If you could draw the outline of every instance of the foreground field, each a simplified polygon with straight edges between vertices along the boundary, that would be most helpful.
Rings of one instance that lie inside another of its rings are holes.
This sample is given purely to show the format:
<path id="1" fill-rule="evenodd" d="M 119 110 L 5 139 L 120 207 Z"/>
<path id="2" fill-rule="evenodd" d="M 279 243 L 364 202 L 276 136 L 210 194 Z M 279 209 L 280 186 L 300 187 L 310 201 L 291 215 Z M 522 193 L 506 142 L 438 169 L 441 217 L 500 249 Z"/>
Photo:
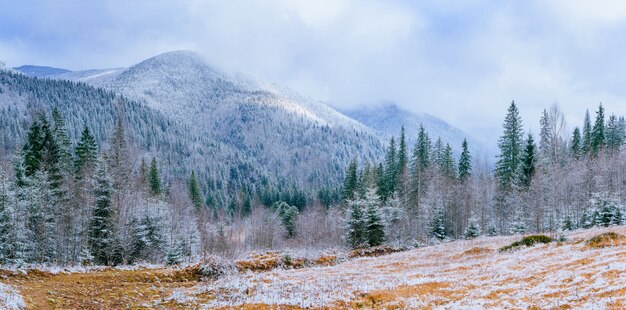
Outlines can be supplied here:
<path id="1" fill-rule="evenodd" d="M 106 269 L 84 273 L 58 273 L 31 272 L 26 275 L 4 274 L 0 288 L 0 303 L 8 301 L 20 305 L 10 298 L 22 297 L 28 309 L 77 309 L 160 308 L 168 309 L 185 308 L 274 308 L 287 309 L 310 308 L 387 308 L 455 308 L 568 309 L 572 308 L 601 309 L 626 309 L 626 240 L 618 235 L 608 235 L 606 239 L 589 242 L 593 237 L 610 231 L 626 236 L 626 226 L 573 232 L 569 235 L 566 242 L 541 245 L 500 253 L 499 248 L 519 239 L 520 237 L 497 237 L 455 242 L 377 257 L 357 258 L 332 266 L 258 272 L 233 273 L 217 280 L 201 282 L 192 272 L 162 268 L 131 270 Z"/>

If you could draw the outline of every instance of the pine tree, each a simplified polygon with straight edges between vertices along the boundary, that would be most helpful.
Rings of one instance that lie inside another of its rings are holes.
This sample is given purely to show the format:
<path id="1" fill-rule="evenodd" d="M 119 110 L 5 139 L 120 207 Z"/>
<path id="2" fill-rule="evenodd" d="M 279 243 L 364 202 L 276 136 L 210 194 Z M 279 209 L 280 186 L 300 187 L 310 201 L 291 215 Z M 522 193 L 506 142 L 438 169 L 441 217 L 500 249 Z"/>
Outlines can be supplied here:
<path id="1" fill-rule="evenodd" d="M 85 126 L 81 134 L 81 137 L 75 151 L 76 157 L 75 167 L 78 177 L 82 175 L 89 172 L 95 165 L 97 158 L 97 145 L 95 139 L 91 134 L 87 126 Z"/>
<path id="2" fill-rule="evenodd" d="M 440 240 L 444 240 L 447 236 L 446 230 L 445 227 L 445 216 L 443 208 L 437 208 L 434 212 L 431 227 L 431 235 L 436 238 Z"/>
<path id="3" fill-rule="evenodd" d="M 597 155 L 600 149 L 604 147 L 606 141 L 605 136 L 604 109 L 601 103 L 596 114 L 596 119 L 592 130 L 591 137 L 591 150 L 592 154 Z"/>
<path id="4" fill-rule="evenodd" d="M 582 137 L 582 143 L 581 148 L 583 153 L 586 155 L 591 151 L 592 131 L 590 116 L 589 111 L 590 110 L 586 110 L 584 121 Z"/>
<path id="5" fill-rule="evenodd" d="M 400 135 L 398 152 L 397 157 L 398 157 L 396 165 L 396 183 L 395 188 L 398 192 L 399 196 L 403 197 L 405 193 L 405 182 L 407 177 L 408 165 L 408 159 L 406 143 L 405 132 L 404 126 L 402 126 Z"/>
<path id="6" fill-rule="evenodd" d="M 569 231 L 573 230 L 573 224 L 571 218 L 568 216 L 566 216 L 563 220 L 561 226 L 561 230 L 564 231 Z"/>
<path id="7" fill-rule="evenodd" d="M 365 211 L 365 220 L 366 224 L 367 238 L 369 246 L 376 246 L 380 245 L 384 242 L 385 238 L 384 226 L 382 221 L 382 217 L 380 211 L 380 201 L 374 190 L 371 189 L 367 191 L 365 197 L 364 202 L 366 210 Z"/>
<path id="8" fill-rule="evenodd" d="M 154 196 L 157 196 L 161 194 L 161 182 L 157 165 L 156 158 L 153 157 L 151 162 L 149 174 L 149 180 L 151 192 Z"/>
<path id="9" fill-rule="evenodd" d="M 11 202 L 13 194 L 9 188 L 9 181 L 2 171 L 0 171 L 0 266 L 14 262 L 14 256 L 16 245 L 15 243 L 16 239 L 16 232 L 12 217 L 13 213 Z"/>
<path id="10" fill-rule="evenodd" d="M 452 150 L 451 146 L 447 143 L 443 150 L 441 157 L 441 166 L 440 168 L 443 176 L 449 179 L 455 179 L 457 176 L 456 172 L 457 168 L 453 157 Z"/>
<path id="11" fill-rule="evenodd" d="M 350 208 L 349 217 L 347 223 L 347 234 L 346 238 L 348 243 L 351 248 L 355 249 L 364 247 L 368 245 L 367 225 L 364 212 L 363 207 L 358 201 L 350 201 L 349 204 Z"/>
<path id="12" fill-rule="evenodd" d="M 385 160 L 384 173 L 382 182 L 382 186 L 379 190 L 378 193 L 380 197 L 385 202 L 387 198 L 395 193 L 397 181 L 397 152 L 395 143 L 395 139 L 392 137 L 390 141 L 389 146 Z"/>
<path id="13" fill-rule="evenodd" d="M 294 238 L 296 231 L 296 219 L 298 215 L 298 209 L 294 206 L 288 205 L 285 201 L 280 201 L 275 203 L 272 207 L 278 215 L 286 231 L 286 238 Z"/>
<path id="14" fill-rule="evenodd" d="M 344 183 L 343 190 L 343 200 L 354 200 L 357 190 L 358 184 L 357 167 L 357 163 L 355 158 L 350 162 Z"/>
<path id="15" fill-rule="evenodd" d="M 459 161 L 458 170 L 458 175 L 461 182 L 464 182 L 470 177 L 472 168 L 471 163 L 471 156 L 469 152 L 468 147 L 467 139 L 464 139 L 462 145 L 462 150 Z"/>
<path id="16" fill-rule="evenodd" d="M 481 235 L 481 231 L 480 227 L 477 222 L 474 218 L 471 218 L 468 226 L 464 232 L 463 235 L 465 239 L 472 239 L 477 237 Z"/>
<path id="17" fill-rule="evenodd" d="M 514 102 L 512 102 L 508 110 L 508 112 L 503 125 L 504 132 L 498 142 L 498 146 L 500 149 L 500 153 L 499 158 L 496 164 L 496 173 L 498 180 L 500 190 L 507 191 L 511 188 L 512 183 L 514 179 L 514 173 L 520 162 L 522 143 L 522 121 L 519 115 L 519 112 Z"/>
<path id="18" fill-rule="evenodd" d="M 607 122 L 606 129 L 606 144 L 607 148 L 614 151 L 619 150 L 623 143 L 623 135 L 621 131 L 618 119 L 613 113 Z"/>
<path id="19" fill-rule="evenodd" d="M 171 266 L 174 265 L 178 265 L 182 263 L 183 255 L 184 257 L 183 250 L 183 246 L 182 242 L 174 242 L 170 247 L 167 253 L 166 260 L 166 264 Z"/>
<path id="20" fill-rule="evenodd" d="M 535 172 L 536 153 L 536 149 L 532 134 L 529 133 L 526 140 L 519 164 L 518 169 L 516 172 L 516 178 L 515 182 L 519 187 L 527 189 L 530 186 L 532 178 Z"/>
<path id="21" fill-rule="evenodd" d="M 580 130 L 578 127 L 575 127 L 570 145 L 571 145 L 571 149 L 572 157 L 577 160 L 581 158 L 582 154 L 583 154 L 582 141 Z"/>
<path id="22" fill-rule="evenodd" d="M 202 196 L 202 194 L 194 172 L 193 170 L 192 172 L 188 182 L 189 194 L 190 199 L 193 204 L 196 208 L 196 209 L 200 209 L 202 206 L 203 201 Z"/>
<path id="23" fill-rule="evenodd" d="M 527 230 L 527 227 L 524 219 L 524 215 L 522 211 L 521 210 L 517 210 L 513 219 L 512 223 L 510 224 L 510 228 L 509 233 L 512 234 L 525 234 Z"/>
<path id="24" fill-rule="evenodd" d="M 115 247 L 115 237 L 114 212 L 112 202 L 112 196 L 113 192 L 112 183 L 108 170 L 106 158 L 103 158 L 98 165 L 96 173 L 96 187 L 94 190 L 95 202 L 95 206 L 89 227 L 89 241 L 90 251 L 96 263 L 99 264 L 108 265 L 113 263 L 113 251 Z"/>

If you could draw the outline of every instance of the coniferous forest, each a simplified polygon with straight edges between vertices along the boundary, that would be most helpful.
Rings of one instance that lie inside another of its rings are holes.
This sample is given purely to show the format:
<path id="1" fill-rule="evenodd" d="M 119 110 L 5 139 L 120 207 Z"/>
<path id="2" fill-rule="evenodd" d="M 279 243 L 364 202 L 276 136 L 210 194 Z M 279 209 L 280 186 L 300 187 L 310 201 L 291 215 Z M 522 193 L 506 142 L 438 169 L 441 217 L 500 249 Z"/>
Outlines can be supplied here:
<path id="1" fill-rule="evenodd" d="M 145 127 L 143 133 L 136 132 L 141 124 L 124 116 L 123 107 L 141 110 L 141 106 L 111 93 L 69 82 L 51 82 L 86 89 L 77 99 L 93 105 L 89 94 L 94 93 L 105 102 L 116 101 L 108 111 L 112 126 L 104 127 L 98 122 L 78 122 L 71 113 L 66 118 L 52 102 L 48 111 L 41 103 L 27 107 L 27 116 L 22 123 L 17 115 L 24 112 L 10 106 L 3 108 L 3 150 L 0 189 L 0 263 L 10 265 L 38 264 L 57 265 L 117 265 L 143 262 L 175 264 L 195 261 L 211 254 L 235 258 L 251 251 L 295 249 L 318 250 L 329 248 L 363 248 L 381 245 L 418 246 L 435 242 L 488 235 L 536 233 L 558 233 L 568 230 L 620 224 L 624 221 L 622 200 L 625 190 L 625 124 L 623 116 L 608 115 L 600 104 L 592 115 L 587 111 L 582 127 L 569 131 L 565 125 L 564 114 L 556 104 L 544 111 L 539 119 L 540 133 L 524 132 L 524 122 L 514 101 L 508 108 L 498 145 L 499 155 L 494 163 L 473 158 L 466 139 L 457 149 L 420 127 L 414 146 L 408 145 L 404 128 L 390 140 L 380 161 L 354 158 L 345 169 L 343 182 L 280 189 L 253 182 L 254 178 L 242 178 L 240 190 L 230 190 L 225 198 L 215 201 L 214 193 L 191 167 L 180 167 L 158 152 L 146 152 L 145 143 L 159 144 L 169 129 L 167 123 L 147 109 L 142 122 L 163 122 L 159 127 Z M 21 78 L 13 73 L 12 80 Z"/>

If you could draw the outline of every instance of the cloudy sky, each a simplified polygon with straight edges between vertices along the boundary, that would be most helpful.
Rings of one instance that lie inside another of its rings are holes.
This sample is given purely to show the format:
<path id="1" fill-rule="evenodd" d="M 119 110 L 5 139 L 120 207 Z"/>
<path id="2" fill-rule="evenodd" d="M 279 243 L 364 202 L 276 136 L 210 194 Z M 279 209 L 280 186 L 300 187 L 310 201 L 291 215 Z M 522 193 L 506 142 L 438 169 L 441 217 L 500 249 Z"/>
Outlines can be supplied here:
<path id="1" fill-rule="evenodd" d="M 508 103 L 514 100 L 520 105 L 526 128 L 537 132 L 540 111 L 556 102 L 565 111 L 570 128 L 580 123 L 586 109 L 595 110 L 601 101 L 609 112 L 626 115 L 626 1 L 588 1 L 566 0 L 538 1 L 479 1 L 313 0 L 143 1 L 131 0 L 109 1 L 42 1 L 0 0 L 0 57 L 9 67 L 27 64 L 48 65 L 75 70 L 80 69 L 128 66 L 162 52 L 178 49 L 191 49 L 203 54 L 213 64 L 226 70 L 246 72 L 273 81 L 285 84 L 303 93 L 341 106 L 364 105 L 390 101 L 412 111 L 433 114 L 483 140 L 492 142 L 497 138 Z"/>

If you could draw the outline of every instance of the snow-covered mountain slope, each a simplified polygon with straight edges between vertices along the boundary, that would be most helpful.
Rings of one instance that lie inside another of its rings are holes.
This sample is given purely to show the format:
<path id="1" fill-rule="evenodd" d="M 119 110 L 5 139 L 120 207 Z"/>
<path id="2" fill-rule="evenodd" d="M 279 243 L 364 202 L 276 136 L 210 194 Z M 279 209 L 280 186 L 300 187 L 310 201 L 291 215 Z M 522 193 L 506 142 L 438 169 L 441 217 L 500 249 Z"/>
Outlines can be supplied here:
<path id="1" fill-rule="evenodd" d="M 178 167 L 182 171 L 196 169 L 210 175 L 209 179 L 223 188 L 229 183 L 229 179 L 257 179 L 263 176 L 274 182 L 286 185 L 294 183 L 305 189 L 315 190 L 321 186 L 337 184 L 342 181 L 348 163 L 354 158 L 361 160 L 379 160 L 382 156 L 383 145 L 372 130 L 321 103 L 304 99 L 293 93 L 274 85 L 241 76 L 231 76 L 211 66 L 199 55 L 186 51 L 177 51 L 156 56 L 125 69 L 95 70 L 67 72 L 52 77 L 56 79 L 84 82 L 99 88 L 113 91 L 167 118 L 169 123 L 184 132 L 178 139 L 192 150 L 172 149 L 173 155 L 164 154 L 173 164 L 184 155 L 194 158 L 183 161 L 192 163 L 187 167 Z M 228 165 L 235 165 L 237 169 L 229 172 Z M 171 147 L 175 147 L 178 141 L 169 141 Z M 98 116 L 93 116 L 93 122 L 98 122 Z M 147 138 L 152 133 L 144 132 Z"/>
<path id="2" fill-rule="evenodd" d="M 47 66 L 24 65 L 19 67 L 13 68 L 15 70 L 23 73 L 29 76 L 34 77 L 38 77 L 42 78 L 54 76 L 71 72 L 72 71 L 60 68 L 56 68 Z"/>
<path id="3" fill-rule="evenodd" d="M 485 148 L 483 144 L 463 131 L 430 114 L 424 113 L 416 114 L 403 109 L 392 103 L 384 103 L 376 106 L 366 106 L 340 110 L 346 115 L 388 136 L 398 136 L 401 130 L 401 126 L 404 126 L 409 145 L 412 147 L 417 137 L 420 124 L 423 125 L 429 136 L 433 142 L 440 137 L 444 143 L 449 143 L 454 150 L 456 154 L 459 154 L 463 140 L 467 138 L 470 151 L 474 156 L 486 156 L 490 155 L 489 150 Z"/>

